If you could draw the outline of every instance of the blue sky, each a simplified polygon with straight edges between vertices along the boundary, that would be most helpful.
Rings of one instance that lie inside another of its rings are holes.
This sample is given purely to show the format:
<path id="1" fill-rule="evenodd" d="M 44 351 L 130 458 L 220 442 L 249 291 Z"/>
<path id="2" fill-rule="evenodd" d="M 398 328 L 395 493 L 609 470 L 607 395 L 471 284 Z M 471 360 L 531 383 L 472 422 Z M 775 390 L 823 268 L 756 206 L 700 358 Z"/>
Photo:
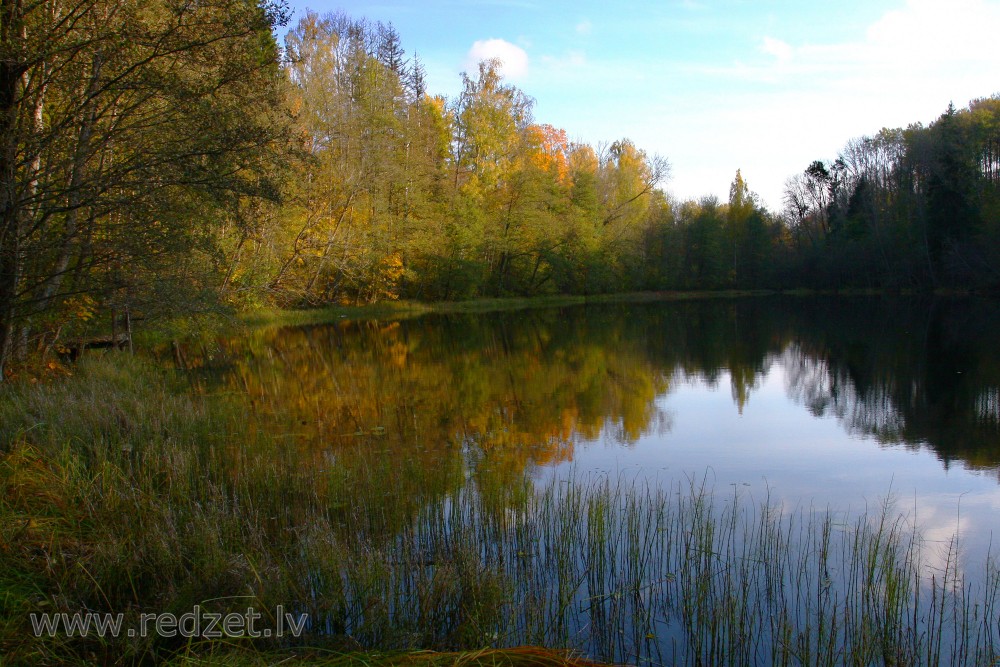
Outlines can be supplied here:
<path id="1" fill-rule="evenodd" d="M 473 71 L 480 57 L 500 57 L 506 62 L 505 77 L 535 99 L 534 119 L 566 129 L 571 138 L 594 144 L 626 137 L 648 152 L 666 156 L 673 167 L 666 189 L 681 200 L 711 194 L 725 199 L 737 168 L 771 208 L 780 208 L 784 181 L 816 159 L 832 160 L 848 139 L 891 127 L 935 120 L 951 101 L 961 108 L 972 99 L 1000 92 L 1000 0 L 841 0 L 834 2 L 711 0 L 618 3 L 520 0 L 443 0 L 372 3 L 354 0 L 291 0 L 294 25 L 307 7 L 322 14 L 334 11 L 394 24 L 408 54 L 417 53 L 427 68 L 430 93 L 452 96 L 460 89 L 460 71 Z"/>

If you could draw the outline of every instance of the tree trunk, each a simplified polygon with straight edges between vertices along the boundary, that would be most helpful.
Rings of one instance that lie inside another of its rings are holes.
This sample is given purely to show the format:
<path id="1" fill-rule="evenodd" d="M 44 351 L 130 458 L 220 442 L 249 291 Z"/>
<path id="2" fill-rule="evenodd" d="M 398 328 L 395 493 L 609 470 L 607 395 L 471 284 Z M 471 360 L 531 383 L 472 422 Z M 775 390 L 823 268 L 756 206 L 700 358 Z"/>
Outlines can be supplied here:
<path id="1" fill-rule="evenodd" d="M 17 129 L 19 92 L 26 69 L 23 63 L 18 61 L 23 55 L 23 10 L 20 0 L 0 0 L 0 66 L 0 383 L 4 380 L 6 367 L 14 342 L 14 330 L 15 308 L 23 265 L 21 244 L 23 232 L 20 205 L 17 192 Z"/>
<path id="2" fill-rule="evenodd" d="M 72 257 L 79 224 L 80 210 L 83 204 L 80 193 L 91 148 L 91 140 L 96 120 L 96 104 L 93 100 L 99 85 L 103 62 L 103 55 L 98 51 L 93 55 L 91 77 L 84 98 L 90 100 L 84 108 L 74 154 L 70 178 L 68 202 L 63 244 L 57 261 L 37 307 L 37 311 L 45 311 L 60 288 Z"/>

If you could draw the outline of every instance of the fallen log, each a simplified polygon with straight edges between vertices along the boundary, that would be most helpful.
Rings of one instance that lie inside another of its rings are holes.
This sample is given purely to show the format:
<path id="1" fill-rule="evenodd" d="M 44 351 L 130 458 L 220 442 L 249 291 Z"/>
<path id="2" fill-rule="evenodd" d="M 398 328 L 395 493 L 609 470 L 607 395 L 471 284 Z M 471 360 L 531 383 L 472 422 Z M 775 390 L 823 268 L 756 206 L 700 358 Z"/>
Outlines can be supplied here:
<path id="1" fill-rule="evenodd" d="M 67 357 L 71 361 L 75 361 L 84 351 L 92 349 L 117 349 L 122 350 L 131 348 L 131 336 L 126 332 L 118 333 L 113 336 L 104 336 L 78 340 L 66 343 L 60 346 L 60 356 Z"/>

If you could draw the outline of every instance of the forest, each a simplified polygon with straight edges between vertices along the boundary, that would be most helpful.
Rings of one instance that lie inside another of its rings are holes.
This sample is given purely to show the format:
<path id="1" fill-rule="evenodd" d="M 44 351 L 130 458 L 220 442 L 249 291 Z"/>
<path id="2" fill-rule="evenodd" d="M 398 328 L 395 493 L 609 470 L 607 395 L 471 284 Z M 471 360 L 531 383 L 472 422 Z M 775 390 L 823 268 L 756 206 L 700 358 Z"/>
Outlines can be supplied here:
<path id="1" fill-rule="evenodd" d="M 278 46 L 273 32 L 289 20 L 287 7 L 244 0 L 82 0 L 76 3 L 0 0 L 0 379 L 10 362 L 45 353 L 99 320 L 146 319 L 267 307 L 300 307 L 400 299 L 457 300 L 487 296 L 580 295 L 649 290 L 779 289 L 971 290 L 991 292 L 1000 287 L 1000 95 L 974 100 L 964 109 L 949 105 L 937 120 L 850 139 L 833 159 L 818 159 L 787 180 L 782 211 L 767 210 L 737 169 L 726 200 L 677 201 L 668 194 L 669 162 L 624 138 L 596 146 L 570 141 L 568 131 L 534 119 L 530 94 L 504 81 L 496 60 L 463 75 L 461 93 L 450 99 L 427 90 L 423 66 L 392 26 L 347 16 L 306 14 Z"/>

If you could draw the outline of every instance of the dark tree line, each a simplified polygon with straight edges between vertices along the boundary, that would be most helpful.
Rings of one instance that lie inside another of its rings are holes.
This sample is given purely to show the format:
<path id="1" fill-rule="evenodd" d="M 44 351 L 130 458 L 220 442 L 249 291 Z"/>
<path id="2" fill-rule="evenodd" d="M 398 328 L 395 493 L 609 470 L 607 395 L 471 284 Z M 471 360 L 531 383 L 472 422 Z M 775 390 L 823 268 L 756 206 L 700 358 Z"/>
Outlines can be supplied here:
<path id="1" fill-rule="evenodd" d="M 786 182 L 783 212 L 771 213 L 758 203 L 738 172 L 727 203 L 708 198 L 695 202 L 673 203 L 661 198 L 647 222 L 644 281 L 632 287 L 655 289 L 781 288 L 908 290 L 969 289 L 993 292 L 1000 288 L 1000 96 L 973 101 L 967 109 L 957 110 L 952 106 L 930 126 L 912 125 L 906 129 L 883 129 L 875 135 L 850 140 L 834 161 L 815 161 Z"/>
<path id="2" fill-rule="evenodd" d="M 952 106 L 930 126 L 912 125 L 906 129 L 884 129 L 873 136 L 851 140 L 833 163 L 814 162 L 804 172 L 786 182 L 785 215 L 791 236 L 792 252 L 784 282 L 822 288 L 860 287 L 881 288 L 952 288 L 997 289 L 1000 280 L 1000 96 L 973 101 L 966 110 L 957 110 Z"/>

